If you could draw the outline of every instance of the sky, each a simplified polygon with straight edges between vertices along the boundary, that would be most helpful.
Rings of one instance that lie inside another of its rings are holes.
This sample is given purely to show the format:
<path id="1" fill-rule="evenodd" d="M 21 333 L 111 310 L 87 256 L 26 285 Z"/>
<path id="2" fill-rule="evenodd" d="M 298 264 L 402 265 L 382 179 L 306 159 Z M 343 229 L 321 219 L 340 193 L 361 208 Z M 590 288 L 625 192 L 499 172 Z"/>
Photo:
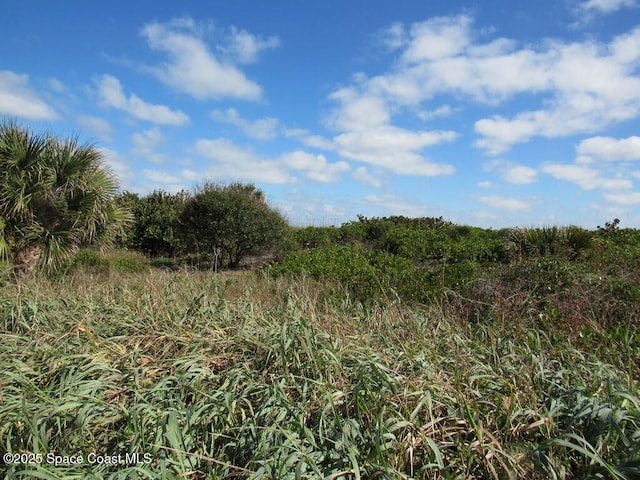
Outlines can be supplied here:
<path id="1" fill-rule="evenodd" d="M 295 225 L 336 225 L 365 216 L 443 217 L 456 223 L 491 228 L 576 224 L 590 229 L 618 217 L 622 227 L 640 227 L 640 0 L 397 0 L 240 0 L 228 1 L 112 0 L 108 2 L 3 0 L 5 18 L 0 49 L 0 114 L 38 132 L 45 131 L 94 143 L 124 190 L 138 193 L 192 191 L 206 181 L 252 183 L 265 192 L 268 202 Z"/>

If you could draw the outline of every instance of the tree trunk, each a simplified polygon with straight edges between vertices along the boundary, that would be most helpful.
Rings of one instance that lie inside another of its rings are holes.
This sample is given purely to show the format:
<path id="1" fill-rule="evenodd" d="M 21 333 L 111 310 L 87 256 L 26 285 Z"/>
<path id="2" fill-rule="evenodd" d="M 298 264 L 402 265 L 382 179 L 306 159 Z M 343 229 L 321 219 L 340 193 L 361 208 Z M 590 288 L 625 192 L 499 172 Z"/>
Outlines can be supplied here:
<path id="1" fill-rule="evenodd" d="M 14 257 L 13 276 L 16 281 L 21 281 L 29 277 L 39 266 L 42 253 L 42 245 L 31 245 L 17 251 Z"/>

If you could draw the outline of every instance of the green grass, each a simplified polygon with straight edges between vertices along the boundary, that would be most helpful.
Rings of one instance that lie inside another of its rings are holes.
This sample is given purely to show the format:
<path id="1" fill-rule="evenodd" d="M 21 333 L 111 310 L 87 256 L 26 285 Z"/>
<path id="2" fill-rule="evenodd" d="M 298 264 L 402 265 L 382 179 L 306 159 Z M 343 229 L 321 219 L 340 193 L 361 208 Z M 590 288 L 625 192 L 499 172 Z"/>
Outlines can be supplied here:
<path id="1" fill-rule="evenodd" d="M 309 279 L 282 280 L 251 272 L 221 274 L 148 270 L 136 273 L 78 268 L 61 279 L 37 279 L 19 288 L 6 281 L 0 288 L 0 452 L 83 456 L 84 465 L 20 464 L 0 466 L 4 478 L 292 478 L 361 479 L 576 478 L 639 478 L 640 464 L 639 334 L 634 328 L 584 330 L 578 335 L 551 335 L 515 318 L 473 324 L 448 316 L 435 306 L 411 307 L 393 300 L 366 307 L 344 295 L 327 296 L 325 288 Z M 89 454 L 113 457 L 132 453 L 149 454 L 149 463 L 130 464 L 88 463 Z"/>

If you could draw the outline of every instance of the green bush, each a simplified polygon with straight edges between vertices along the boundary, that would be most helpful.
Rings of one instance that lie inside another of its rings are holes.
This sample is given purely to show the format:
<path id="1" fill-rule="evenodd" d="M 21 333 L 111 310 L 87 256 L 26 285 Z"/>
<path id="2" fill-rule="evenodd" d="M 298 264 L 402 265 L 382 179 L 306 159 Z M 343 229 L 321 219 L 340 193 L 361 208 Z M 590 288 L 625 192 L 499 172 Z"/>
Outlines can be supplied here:
<path id="1" fill-rule="evenodd" d="M 138 252 L 125 250 L 121 249 L 112 251 L 105 255 L 101 254 L 98 250 L 91 248 L 85 248 L 76 253 L 67 267 L 64 273 L 69 273 L 75 271 L 83 271 L 96 274 L 105 274 L 110 272 L 137 273 L 147 271 L 150 266 L 150 262 L 145 256 Z"/>
<path id="2" fill-rule="evenodd" d="M 237 183 L 226 185 L 206 183 L 186 202 L 181 219 L 186 244 L 189 251 L 196 254 L 219 252 L 223 264 L 233 268 L 238 267 L 242 259 L 247 255 L 261 253 L 277 248 L 286 236 L 287 224 L 282 215 L 267 204 L 263 192 L 252 185 L 245 185 Z"/>

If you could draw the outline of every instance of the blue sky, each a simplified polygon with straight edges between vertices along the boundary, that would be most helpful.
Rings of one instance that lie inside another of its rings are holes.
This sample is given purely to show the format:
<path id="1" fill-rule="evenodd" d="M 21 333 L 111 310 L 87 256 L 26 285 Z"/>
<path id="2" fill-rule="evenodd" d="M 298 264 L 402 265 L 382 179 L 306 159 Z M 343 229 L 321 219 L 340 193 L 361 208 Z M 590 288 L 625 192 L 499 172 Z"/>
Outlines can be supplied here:
<path id="1" fill-rule="evenodd" d="M 5 0 L 6 21 L 0 46 L 0 114 L 33 128 L 96 143 L 124 189 L 144 194 L 159 189 L 172 192 L 192 188 L 206 180 L 254 182 L 293 224 L 329 225 L 354 220 L 358 216 L 441 216 L 456 223 L 489 227 L 578 224 L 592 229 L 617 216 L 626 227 L 640 227 L 640 0 L 439 1 L 323 0 L 146 1 L 112 0 L 108 2 Z"/>

